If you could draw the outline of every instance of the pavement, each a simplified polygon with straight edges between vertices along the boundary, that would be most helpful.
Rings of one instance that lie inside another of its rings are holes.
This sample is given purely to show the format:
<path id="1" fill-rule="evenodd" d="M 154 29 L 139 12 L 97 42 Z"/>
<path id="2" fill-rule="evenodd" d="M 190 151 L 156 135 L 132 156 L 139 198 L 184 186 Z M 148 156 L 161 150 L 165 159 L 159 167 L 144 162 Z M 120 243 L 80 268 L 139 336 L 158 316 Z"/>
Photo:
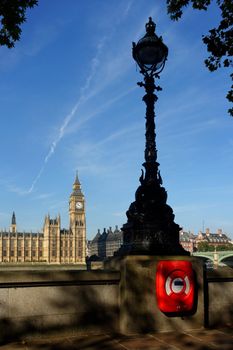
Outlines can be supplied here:
<path id="1" fill-rule="evenodd" d="M 233 327 L 227 327 L 229 328 L 215 329 L 203 329 L 184 332 L 172 332 L 154 333 L 143 335 L 132 334 L 127 336 L 119 335 L 112 336 L 114 335 L 105 334 L 99 335 L 75 334 L 67 336 L 51 336 L 46 338 L 46 336 L 27 338 L 0 346 L 0 350 L 74 350 L 78 349 L 89 350 L 142 350 L 181 350 L 185 349 L 194 350 L 207 350 L 211 349 L 228 350 L 233 350 Z"/>

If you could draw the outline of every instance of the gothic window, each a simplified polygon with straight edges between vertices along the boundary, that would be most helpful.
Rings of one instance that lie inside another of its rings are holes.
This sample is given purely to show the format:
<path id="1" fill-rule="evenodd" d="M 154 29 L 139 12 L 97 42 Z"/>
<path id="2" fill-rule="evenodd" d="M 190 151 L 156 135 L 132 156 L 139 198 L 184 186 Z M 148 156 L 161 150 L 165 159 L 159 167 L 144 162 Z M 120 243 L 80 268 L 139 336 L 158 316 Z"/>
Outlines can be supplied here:
<path id="1" fill-rule="evenodd" d="M 32 253 L 32 257 L 35 257 L 36 255 L 36 253 L 33 249 Z"/>

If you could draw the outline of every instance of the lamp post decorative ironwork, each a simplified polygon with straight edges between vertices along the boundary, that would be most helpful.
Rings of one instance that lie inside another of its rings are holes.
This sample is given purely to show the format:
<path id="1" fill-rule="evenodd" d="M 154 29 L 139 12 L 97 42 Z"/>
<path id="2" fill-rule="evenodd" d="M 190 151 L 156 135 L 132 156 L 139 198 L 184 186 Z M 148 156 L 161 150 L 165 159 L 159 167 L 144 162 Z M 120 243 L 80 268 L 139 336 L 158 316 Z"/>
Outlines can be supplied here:
<path id="1" fill-rule="evenodd" d="M 172 208 L 166 204 L 167 198 L 167 193 L 164 187 L 162 187 L 162 181 L 157 160 L 157 154 L 155 138 L 155 120 L 154 105 L 158 98 L 153 92 L 162 90 L 160 86 L 155 85 L 155 78 L 159 78 L 159 74 L 163 70 L 168 54 L 168 47 L 162 42 L 162 37 L 158 37 L 155 33 L 155 24 L 149 16 L 149 21 L 146 25 L 146 33 L 144 37 L 139 40 L 137 44 L 133 43 L 133 57 L 140 68 L 140 72 L 144 77 L 144 82 L 137 83 L 140 87 L 144 87 L 146 93 L 143 98 L 146 105 L 145 160 L 144 164 L 145 172 L 142 169 L 142 174 L 140 178 L 140 185 L 136 191 L 135 196 L 135 200 L 130 206 L 126 214 L 128 219 L 126 224 L 122 226 L 123 234 L 123 245 L 117 254 L 124 255 L 128 254 L 169 255 L 190 255 L 182 247 L 179 243 L 179 233 L 180 229 L 179 225 L 174 222 L 174 216 Z"/>

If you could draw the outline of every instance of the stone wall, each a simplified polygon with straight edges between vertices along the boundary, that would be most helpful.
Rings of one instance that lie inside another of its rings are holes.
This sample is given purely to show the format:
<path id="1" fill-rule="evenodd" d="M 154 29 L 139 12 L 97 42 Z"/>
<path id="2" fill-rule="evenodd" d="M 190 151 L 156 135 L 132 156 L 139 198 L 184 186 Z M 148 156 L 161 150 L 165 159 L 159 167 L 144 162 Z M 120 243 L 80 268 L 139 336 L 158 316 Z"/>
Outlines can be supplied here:
<path id="1" fill-rule="evenodd" d="M 120 331 L 123 333 L 142 333 L 162 331 L 197 329 L 202 327 L 204 323 L 204 307 L 203 284 L 203 263 L 200 259 L 181 256 L 125 256 L 127 257 L 113 259 L 108 263 L 109 267 L 114 268 L 121 271 L 121 276 L 120 287 L 121 291 L 120 310 Z M 194 270 L 196 283 L 196 298 L 197 302 L 193 311 L 188 314 L 172 315 L 166 315 L 160 311 L 157 304 L 155 286 L 155 280 L 157 264 L 162 260 L 186 260 L 191 262 Z"/>
<path id="2" fill-rule="evenodd" d="M 224 268 L 203 273 L 202 261 L 197 258 L 185 257 L 185 259 L 191 261 L 196 275 L 197 291 L 197 303 L 196 308 L 192 314 L 181 317 L 174 316 L 170 317 L 159 311 L 156 300 L 155 291 L 155 280 L 156 268 L 158 261 L 168 259 L 184 259 L 184 257 L 141 257 L 131 256 L 121 259 L 113 259 L 109 262 L 106 270 L 83 271 L 73 270 L 67 267 L 63 271 L 57 268 L 25 269 L 21 267 L 2 268 L 0 274 L 0 344 L 4 344 L 9 339 L 16 339 L 37 333 L 49 334 L 53 332 L 80 332 L 111 333 L 120 332 L 125 334 L 135 332 L 143 333 L 151 331 L 185 330 L 211 326 L 233 324 L 233 269 Z"/>
<path id="3" fill-rule="evenodd" d="M 91 271 L 58 271 L 54 270 L 48 271 L 5 271 L 0 272 L 0 339 L 2 344 L 9 339 L 15 339 L 36 333 L 50 334 L 54 331 L 71 332 L 93 332 L 97 333 L 116 332 L 119 328 L 119 310 L 118 306 L 119 292 L 119 284 L 120 276 L 119 272 Z"/>
<path id="4" fill-rule="evenodd" d="M 206 272 L 205 277 L 205 326 L 209 327 L 222 326 L 233 325 L 233 269 L 229 267 L 220 267 L 215 270 L 210 270 Z"/>

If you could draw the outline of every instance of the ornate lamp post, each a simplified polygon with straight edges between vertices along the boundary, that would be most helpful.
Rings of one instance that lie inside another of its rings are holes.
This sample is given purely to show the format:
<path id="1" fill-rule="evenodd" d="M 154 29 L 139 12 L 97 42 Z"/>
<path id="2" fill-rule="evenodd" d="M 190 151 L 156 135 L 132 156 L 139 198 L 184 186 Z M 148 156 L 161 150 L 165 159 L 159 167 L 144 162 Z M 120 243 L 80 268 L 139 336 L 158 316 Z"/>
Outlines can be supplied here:
<path id="1" fill-rule="evenodd" d="M 144 77 L 144 82 L 137 83 L 140 87 L 144 87 L 146 93 L 143 98 L 146 105 L 146 128 L 145 161 L 143 164 L 145 172 L 142 169 L 142 174 L 140 178 L 140 185 L 136 191 L 135 196 L 135 200 L 130 206 L 126 214 L 128 219 L 126 224 L 123 225 L 123 245 L 119 252 L 120 255 L 133 254 L 164 255 L 190 255 L 182 247 L 179 243 L 179 225 L 174 222 L 174 216 L 172 208 L 166 204 L 167 198 L 167 193 L 164 187 L 162 187 L 162 181 L 157 160 L 157 154 L 155 138 L 155 121 L 154 104 L 158 97 L 153 93 L 162 89 L 155 85 L 155 78 L 159 78 L 159 74 L 163 70 L 168 54 L 168 48 L 163 42 L 155 33 L 155 24 L 150 16 L 149 21 L 146 25 L 146 34 L 137 44 L 133 43 L 133 57 L 140 68 L 140 72 Z"/>

